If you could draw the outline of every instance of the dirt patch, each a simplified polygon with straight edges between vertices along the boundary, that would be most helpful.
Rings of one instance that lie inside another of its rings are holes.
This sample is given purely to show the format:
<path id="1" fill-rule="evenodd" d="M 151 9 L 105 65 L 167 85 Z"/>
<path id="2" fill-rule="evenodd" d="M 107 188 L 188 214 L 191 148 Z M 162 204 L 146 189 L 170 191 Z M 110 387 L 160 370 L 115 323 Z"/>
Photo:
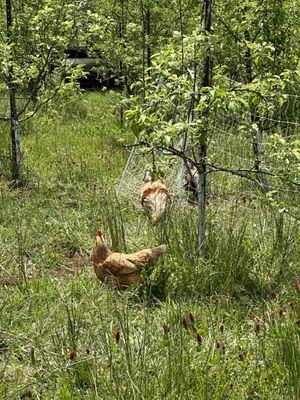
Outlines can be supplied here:
<path id="1" fill-rule="evenodd" d="M 35 279 L 47 276 L 77 276 L 81 274 L 88 269 L 92 270 L 89 256 L 85 255 L 73 254 L 68 256 L 63 264 L 59 265 L 52 269 L 46 269 L 42 270 L 38 269 L 33 266 L 27 267 L 26 276 L 27 280 Z M 24 282 L 24 278 L 21 274 L 17 273 L 10 273 L 7 271 L 0 271 L 0 286 L 14 286 L 22 284 Z"/>
<path id="2" fill-rule="evenodd" d="M 69 254 L 69 255 L 65 263 L 56 267 L 55 269 L 54 269 L 50 271 L 56 275 L 77 275 L 81 273 L 85 270 L 91 268 L 90 259 L 87 255 L 81 255 L 74 253 L 76 254 Z"/>

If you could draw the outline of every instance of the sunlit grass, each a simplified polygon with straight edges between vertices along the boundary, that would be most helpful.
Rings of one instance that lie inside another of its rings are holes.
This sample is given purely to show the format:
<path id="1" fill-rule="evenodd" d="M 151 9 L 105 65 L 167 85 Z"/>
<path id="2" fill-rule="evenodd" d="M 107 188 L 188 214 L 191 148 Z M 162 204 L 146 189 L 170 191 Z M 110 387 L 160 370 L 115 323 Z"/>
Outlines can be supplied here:
<path id="1" fill-rule="evenodd" d="M 21 189 L 10 189 L 9 179 L 1 179 L 0 236 L 1 323 L 0 330 L 0 397 L 18 399 L 30 393 L 37 399 L 233 399 L 299 399 L 299 393 L 299 278 L 299 227 L 293 219 L 270 208 L 259 198 L 247 203 L 229 198 L 222 202 L 222 192 L 215 199 L 211 194 L 207 208 L 207 235 L 208 259 L 199 258 L 197 246 L 197 213 L 194 207 L 178 207 L 174 202 L 165 220 L 154 226 L 149 223 L 138 204 L 116 195 L 114 189 L 128 156 L 120 140 L 132 140 L 131 133 L 121 128 L 115 109 L 115 93 L 88 93 L 64 105 L 48 108 L 23 127 L 22 145 L 27 186 Z M 89 258 L 96 231 L 100 226 L 113 250 L 131 252 L 165 243 L 167 250 L 143 288 L 119 293 L 96 281 Z M 9 175 L 7 160 L 9 141 L 7 125 L 1 124 L 4 139 L 0 144 L 0 164 L 5 175 Z M 237 189 L 236 180 L 220 177 L 218 183 L 226 185 L 226 193 Z M 252 187 L 244 184 L 243 189 L 254 191 Z"/>

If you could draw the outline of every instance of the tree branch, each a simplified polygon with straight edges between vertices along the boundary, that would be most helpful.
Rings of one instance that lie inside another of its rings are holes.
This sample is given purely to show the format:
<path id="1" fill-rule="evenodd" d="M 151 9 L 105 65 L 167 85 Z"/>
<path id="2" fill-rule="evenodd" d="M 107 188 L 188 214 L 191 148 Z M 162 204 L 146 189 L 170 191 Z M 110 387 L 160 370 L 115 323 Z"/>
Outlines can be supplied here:
<path id="1" fill-rule="evenodd" d="M 50 96 L 46 99 L 38 104 L 32 112 L 32 113 L 25 117 L 19 120 L 19 122 L 24 122 L 26 121 L 35 115 L 42 106 L 46 104 L 55 97 L 57 93 L 61 87 L 61 83 L 63 82 L 60 82 L 59 86 L 54 90 L 51 96 Z"/>
<path id="2" fill-rule="evenodd" d="M 208 165 L 213 169 L 209 171 L 206 172 L 208 173 L 221 172 L 225 172 L 248 179 L 261 185 L 257 180 L 248 176 L 248 174 L 254 174 L 252 173 L 258 174 L 265 175 L 284 180 L 292 185 L 300 188 L 300 183 L 293 181 L 290 180 L 283 176 L 277 175 L 268 171 L 251 169 L 232 169 L 219 166 L 211 162 L 207 162 L 207 166 Z"/>

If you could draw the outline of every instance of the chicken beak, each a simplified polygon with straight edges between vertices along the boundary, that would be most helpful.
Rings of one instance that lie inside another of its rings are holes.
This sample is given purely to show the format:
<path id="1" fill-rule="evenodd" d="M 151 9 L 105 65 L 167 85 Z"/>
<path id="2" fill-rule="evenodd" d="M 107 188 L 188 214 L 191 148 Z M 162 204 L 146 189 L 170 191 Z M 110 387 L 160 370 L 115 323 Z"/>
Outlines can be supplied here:
<path id="1" fill-rule="evenodd" d="M 96 238 L 96 244 L 98 244 L 98 245 L 104 242 L 103 238 L 98 236 Z"/>

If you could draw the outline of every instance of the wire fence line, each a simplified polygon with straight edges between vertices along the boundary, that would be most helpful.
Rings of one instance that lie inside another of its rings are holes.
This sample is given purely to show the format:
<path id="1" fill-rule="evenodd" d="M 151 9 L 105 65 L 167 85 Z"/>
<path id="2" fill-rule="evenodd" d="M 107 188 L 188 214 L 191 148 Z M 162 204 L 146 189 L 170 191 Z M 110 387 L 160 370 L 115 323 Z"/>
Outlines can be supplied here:
<path id="1" fill-rule="evenodd" d="M 280 150 L 280 144 L 277 139 L 278 137 L 290 144 L 300 140 L 300 96 L 291 94 L 285 105 L 274 112 L 274 116 L 265 116 L 251 110 L 240 112 L 223 111 L 209 119 L 209 125 L 207 129 L 209 142 L 207 156 L 208 171 L 207 176 L 207 196 L 210 202 L 237 204 L 247 206 L 249 202 L 239 201 L 244 195 L 258 199 L 264 199 L 266 190 L 261 190 L 267 182 L 268 191 L 280 192 L 285 196 L 298 196 L 300 192 L 300 180 L 298 176 L 296 181 L 288 180 L 282 169 L 282 161 L 276 157 L 276 152 Z M 152 168 L 152 160 L 149 154 L 138 154 L 137 149 L 138 139 L 135 146 L 131 148 L 128 161 L 123 171 L 118 187 L 118 194 L 131 197 L 132 201 L 138 201 L 140 189 L 143 183 L 142 179 L 146 169 Z M 156 170 L 172 194 L 175 201 L 181 198 L 189 199 L 189 195 L 186 191 L 186 174 L 180 174 L 182 164 L 177 157 L 172 156 L 167 159 L 161 151 L 155 149 L 155 156 Z M 257 132 L 251 128 L 251 118 L 255 119 L 261 131 L 262 138 L 260 144 Z M 260 153 L 255 155 L 254 148 L 255 144 L 260 146 Z M 221 168 L 213 170 L 209 165 L 216 165 Z M 181 141 L 172 144 L 179 149 Z"/>
<path id="2" fill-rule="evenodd" d="M 255 173 L 254 167 L 257 162 L 262 173 L 266 175 L 269 181 L 268 186 L 270 190 L 276 190 L 287 193 L 298 193 L 298 189 L 287 185 L 283 185 L 284 177 L 280 168 L 279 161 L 273 156 L 274 150 L 274 138 L 277 136 L 289 142 L 300 140 L 300 95 L 289 93 L 276 93 L 286 97 L 286 102 L 280 107 L 276 107 L 267 115 L 260 115 L 258 107 L 250 110 L 238 111 L 223 110 L 211 117 L 207 128 L 209 144 L 207 158 L 208 165 L 212 164 L 221 167 L 220 174 L 208 172 L 208 184 L 212 194 L 221 188 L 225 198 L 227 193 L 238 193 L 241 197 L 245 192 L 245 181 L 248 186 L 251 180 Z M 183 163 L 176 157 L 158 150 L 142 154 L 138 148 L 138 141 L 132 146 L 117 189 L 119 195 L 125 194 L 135 201 L 139 199 L 139 192 L 143 182 L 145 170 L 155 168 L 171 192 L 174 199 L 183 199 L 189 197 L 185 191 L 186 181 L 186 172 L 183 172 Z M 250 123 L 254 120 L 262 132 L 261 150 L 258 157 L 253 154 L 253 147 L 257 138 L 256 133 Z M 9 106 L 9 96 L 1 96 L 2 93 L 9 93 L 9 88 L 0 88 L 0 98 Z M 246 170 L 250 171 L 245 176 L 230 174 L 230 170 L 235 171 Z M 182 138 L 173 143 L 174 147 L 181 148 Z M 29 99 L 29 97 L 17 96 L 19 100 Z M 0 118 L 6 116 L 0 111 Z M 270 171 L 273 175 L 267 176 Z M 259 187 L 259 178 L 256 183 Z"/>

